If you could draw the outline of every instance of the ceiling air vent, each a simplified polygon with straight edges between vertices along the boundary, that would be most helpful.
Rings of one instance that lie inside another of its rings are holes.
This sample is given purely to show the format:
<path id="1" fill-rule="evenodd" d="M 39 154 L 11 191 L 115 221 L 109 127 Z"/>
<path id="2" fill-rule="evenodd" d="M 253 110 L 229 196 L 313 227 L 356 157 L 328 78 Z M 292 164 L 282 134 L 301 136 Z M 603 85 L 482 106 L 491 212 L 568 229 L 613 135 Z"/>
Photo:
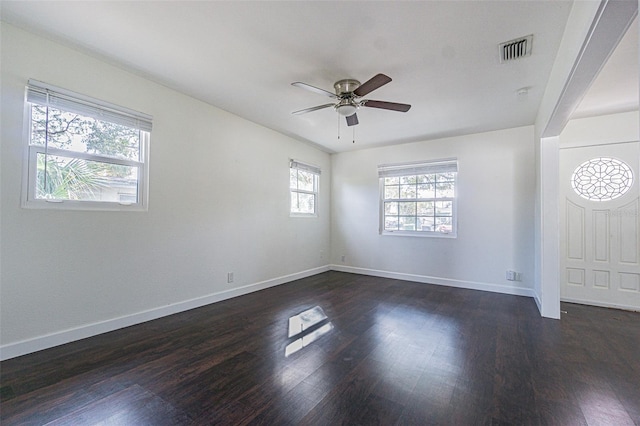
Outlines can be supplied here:
<path id="1" fill-rule="evenodd" d="M 530 35 L 502 43 L 499 46 L 500 62 L 503 63 L 515 60 L 523 57 L 530 56 L 531 52 L 533 35 Z"/>

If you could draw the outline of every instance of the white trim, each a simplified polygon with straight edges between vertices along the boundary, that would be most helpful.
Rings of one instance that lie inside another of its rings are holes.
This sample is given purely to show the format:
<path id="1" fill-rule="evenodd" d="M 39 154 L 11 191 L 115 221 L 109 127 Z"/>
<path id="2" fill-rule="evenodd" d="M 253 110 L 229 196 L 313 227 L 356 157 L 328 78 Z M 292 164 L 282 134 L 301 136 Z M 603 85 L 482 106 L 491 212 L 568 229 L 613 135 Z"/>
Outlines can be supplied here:
<path id="1" fill-rule="evenodd" d="M 80 159 L 88 161 L 105 163 L 139 168 L 144 166 L 144 162 L 133 160 L 114 157 L 84 152 L 75 151 L 39 145 L 29 145 L 30 150 L 38 154 L 44 154 L 54 156 L 60 156 L 75 159 Z"/>
<path id="2" fill-rule="evenodd" d="M 559 190 L 560 186 L 559 177 L 559 137 L 552 137 L 542 138 L 540 144 L 540 174 L 538 178 L 540 187 L 540 206 L 541 210 L 540 227 L 541 236 L 540 247 L 540 289 L 541 315 L 547 318 L 560 319 L 560 267 L 559 258 L 560 254 L 559 203 Z"/>
<path id="3" fill-rule="evenodd" d="M 631 311 L 640 312 L 640 307 L 631 305 L 618 304 L 599 301 L 589 300 L 582 300 L 562 297 L 561 302 L 573 303 L 578 304 L 590 306 L 596 306 L 600 307 L 609 308 L 619 309 Z"/>
<path id="4" fill-rule="evenodd" d="M 331 270 L 386 278 L 397 279 L 415 282 L 476 290 L 535 298 L 535 294 L 532 288 L 521 288 L 492 283 L 457 280 L 453 279 L 421 275 L 371 269 L 333 264 L 329 266 Z"/>
<path id="5" fill-rule="evenodd" d="M 267 280 L 204 296 L 120 317 L 81 326 L 21 341 L 0 346 L 0 360 L 9 359 L 105 333 L 185 311 L 268 288 L 329 271 L 331 267 L 323 266 Z"/>
<path id="6" fill-rule="evenodd" d="M 533 289 L 533 297 L 536 304 L 539 312 L 542 312 L 542 303 L 540 298 L 538 294 Z"/>

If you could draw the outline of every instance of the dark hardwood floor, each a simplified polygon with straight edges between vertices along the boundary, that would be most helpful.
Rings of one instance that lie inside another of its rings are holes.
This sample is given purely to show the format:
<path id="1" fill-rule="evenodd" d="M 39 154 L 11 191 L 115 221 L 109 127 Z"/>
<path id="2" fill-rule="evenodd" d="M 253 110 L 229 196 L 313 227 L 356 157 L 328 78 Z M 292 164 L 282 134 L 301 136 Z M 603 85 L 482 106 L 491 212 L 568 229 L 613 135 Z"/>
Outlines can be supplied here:
<path id="1" fill-rule="evenodd" d="M 533 299 L 335 272 L 329 272 L 234 299 L 14 359 L 1 362 L 1 421 L 2 425 L 47 424 L 59 425 L 104 424 L 148 425 L 241 424 L 373 425 L 486 424 L 613 425 L 640 424 L 640 314 L 564 303 L 562 321 L 541 319 Z M 311 314 L 297 315 L 317 306 Z"/>

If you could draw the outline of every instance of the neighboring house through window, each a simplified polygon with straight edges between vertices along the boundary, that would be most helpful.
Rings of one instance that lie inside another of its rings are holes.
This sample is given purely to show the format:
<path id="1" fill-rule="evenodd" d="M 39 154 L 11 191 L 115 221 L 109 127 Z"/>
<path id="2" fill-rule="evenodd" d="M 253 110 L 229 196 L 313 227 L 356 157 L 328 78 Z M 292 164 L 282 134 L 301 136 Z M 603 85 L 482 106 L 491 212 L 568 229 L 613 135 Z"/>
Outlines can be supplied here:
<path id="1" fill-rule="evenodd" d="M 30 80 L 27 87 L 28 152 L 26 156 L 25 179 L 23 187 L 23 206 L 37 208 L 52 208 L 114 210 L 143 210 L 147 209 L 148 185 L 148 150 L 152 120 L 150 116 L 34 80 Z"/>
<path id="2" fill-rule="evenodd" d="M 457 231 L 456 210 L 457 159 L 447 159 L 438 161 L 382 165 L 377 168 L 380 182 L 380 233 L 385 234 L 408 235 L 437 235 L 455 236 Z"/>
<path id="3" fill-rule="evenodd" d="M 290 214 L 293 216 L 317 216 L 319 179 L 321 171 L 319 167 L 299 162 L 295 160 L 290 160 Z"/>

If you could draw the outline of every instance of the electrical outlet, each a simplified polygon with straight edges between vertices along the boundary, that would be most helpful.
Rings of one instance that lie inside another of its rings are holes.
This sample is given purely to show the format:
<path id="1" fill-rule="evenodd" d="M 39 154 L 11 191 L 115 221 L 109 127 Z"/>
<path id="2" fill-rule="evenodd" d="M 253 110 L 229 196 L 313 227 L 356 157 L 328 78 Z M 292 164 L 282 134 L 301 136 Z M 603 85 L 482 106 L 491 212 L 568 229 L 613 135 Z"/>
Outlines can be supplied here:
<path id="1" fill-rule="evenodd" d="M 234 273 L 232 272 L 228 272 L 227 277 L 227 282 L 229 283 L 233 283 L 234 281 Z"/>
<path id="2" fill-rule="evenodd" d="M 341 257 L 341 262 L 345 262 L 346 257 L 347 256 L 343 255 Z"/>
<path id="3" fill-rule="evenodd" d="M 521 281 L 521 273 L 515 271 L 509 270 L 507 270 L 506 273 L 506 279 L 509 281 Z"/>

